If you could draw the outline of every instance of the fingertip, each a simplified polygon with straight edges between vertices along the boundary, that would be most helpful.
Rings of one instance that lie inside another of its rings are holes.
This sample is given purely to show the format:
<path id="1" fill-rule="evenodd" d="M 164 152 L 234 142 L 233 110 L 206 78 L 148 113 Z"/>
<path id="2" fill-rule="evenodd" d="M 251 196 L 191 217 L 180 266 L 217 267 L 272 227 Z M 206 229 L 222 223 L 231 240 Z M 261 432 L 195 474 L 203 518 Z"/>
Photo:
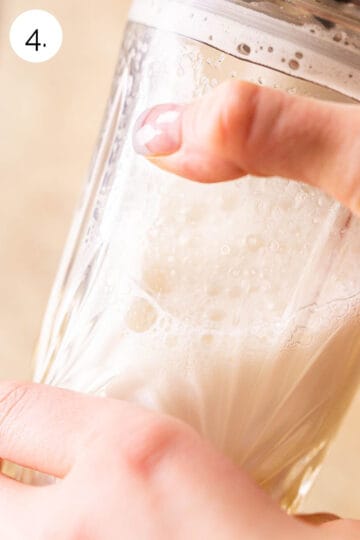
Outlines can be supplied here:
<path id="1" fill-rule="evenodd" d="M 139 154 L 148 157 L 164 156 L 173 154 L 181 147 L 182 139 L 182 117 L 185 106 L 180 104 L 162 104 L 149 109 L 142 113 L 136 122 L 133 133 L 133 146 L 135 151 Z"/>

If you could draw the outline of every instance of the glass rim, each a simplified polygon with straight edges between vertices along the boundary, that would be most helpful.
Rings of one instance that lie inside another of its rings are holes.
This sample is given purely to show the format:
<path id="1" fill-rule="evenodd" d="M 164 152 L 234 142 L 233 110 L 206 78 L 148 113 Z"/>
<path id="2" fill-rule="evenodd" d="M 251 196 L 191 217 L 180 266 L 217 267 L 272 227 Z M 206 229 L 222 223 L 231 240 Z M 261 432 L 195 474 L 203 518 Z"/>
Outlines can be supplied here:
<path id="1" fill-rule="evenodd" d="M 321 26 L 326 29 L 330 29 L 337 25 L 344 25 L 354 31 L 360 32 L 358 24 L 360 23 L 360 0 L 225 0 L 223 1 L 265 13 L 270 16 L 300 25 L 312 22 Z M 186 0 L 190 3 L 199 3 L 195 0 Z M 210 3 L 204 0 L 200 3 Z"/>
<path id="2" fill-rule="evenodd" d="M 258 7 L 292 5 L 290 1 L 279 0 L 260 2 L 251 0 L 134 0 L 129 15 L 129 21 L 142 24 L 171 34 L 186 37 L 253 64 L 262 65 L 297 78 L 311 81 L 332 89 L 357 100 L 360 77 L 360 26 L 357 22 L 357 33 L 344 31 L 344 27 L 337 24 L 327 27 L 312 17 L 299 19 L 299 11 L 295 11 L 300 22 L 297 23 L 284 16 L 284 9 L 281 18 Z M 297 61 L 300 50 L 303 61 Z M 299 0 L 303 2 L 314 4 L 308 0 Z"/>

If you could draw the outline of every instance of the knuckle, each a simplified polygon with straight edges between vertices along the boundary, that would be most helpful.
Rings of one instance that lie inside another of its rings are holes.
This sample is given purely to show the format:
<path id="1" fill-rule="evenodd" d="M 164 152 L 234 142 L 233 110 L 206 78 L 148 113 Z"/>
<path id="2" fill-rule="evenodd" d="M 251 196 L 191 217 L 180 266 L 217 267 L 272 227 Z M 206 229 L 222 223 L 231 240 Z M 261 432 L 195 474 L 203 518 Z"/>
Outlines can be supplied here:
<path id="1" fill-rule="evenodd" d="M 61 530 L 59 536 L 54 538 L 54 525 L 52 524 L 49 528 L 49 530 L 44 537 L 44 540 L 49 540 L 49 538 L 53 538 L 57 540 L 95 540 L 95 536 L 91 532 L 89 525 L 89 516 L 85 517 L 78 517 L 69 520 L 65 526 L 65 530 Z"/>
<path id="2" fill-rule="evenodd" d="M 281 93 L 268 88 L 261 87 L 250 83 L 236 80 L 228 82 L 221 86 L 215 100 L 216 119 L 211 134 L 212 141 L 214 148 L 221 147 L 226 156 L 231 160 L 236 160 L 236 165 L 241 169 L 246 170 L 254 174 L 261 173 L 258 168 L 263 159 L 266 163 L 266 156 L 271 154 L 271 145 L 278 127 L 282 124 L 285 96 Z"/>
<path id="3" fill-rule="evenodd" d="M 252 121 L 257 118 L 257 113 L 259 106 L 261 96 L 263 89 L 255 85 L 239 81 L 232 81 L 223 88 L 224 94 L 222 99 L 223 105 L 220 109 L 220 119 L 223 135 L 229 144 L 234 140 L 234 135 L 237 140 L 242 132 L 246 133 L 252 125 Z"/>
<path id="4" fill-rule="evenodd" d="M 69 499 L 64 497 L 65 493 L 62 489 L 58 491 L 58 496 L 53 499 L 54 503 L 48 510 L 46 515 L 41 522 L 42 524 L 42 535 L 37 535 L 44 540 L 95 540 L 97 537 L 94 531 L 96 529 L 95 524 L 99 514 L 93 509 L 97 507 L 94 496 L 93 507 L 90 506 L 87 498 L 81 497 L 81 493 L 76 488 L 73 492 L 73 498 Z M 77 494 L 77 505 L 71 504 L 75 499 Z M 63 516 L 61 522 L 59 520 L 59 515 Z M 56 528 L 53 524 L 57 524 Z M 44 507 L 41 504 L 40 508 Z"/>
<path id="5" fill-rule="evenodd" d="M 264 149 L 270 136 L 269 132 L 272 128 L 273 116 L 271 112 L 272 107 L 269 108 L 269 101 L 267 91 L 260 87 L 247 84 L 237 93 L 237 99 L 232 100 L 226 112 L 226 122 L 229 127 L 228 132 L 231 138 L 229 145 L 234 141 L 234 133 L 237 133 L 237 144 L 236 149 L 245 169 L 251 171 L 254 169 L 254 165 L 258 160 L 259 149 Z"/>
<path id="6" fill-rule="evenodd" d="M 141 474 L 147 474 L 160 465 L 170 454 L 174 452 L 181 442 L 188 437 L 188 432 L 187 428 L 177 421 L 164 416 L 154 417 L 146 415 L 123 444 L 123 458 L 128 466 L 133 470 Z"/>
<path id="7" fill-rule="evenodd" d="M 201 105 L 198 109 L 197 122 L 198 127 L 197 132 L 201 129 L 202 133 L 201 140 L 205 141 L 207 147 L 211 148 L 215 152 L 220 149 L 223 152 L 232 147 L 233 138 L 242 122 L 241 118 L 245 110 L 243 96 L 249 89 L 252 85 L 239 81 L 230 80 L 223 83 L 216 90 L 201 101 Z"/>
<path id="8" fill-rule="evenodd" d="M 74 524 L 69 527 L 68 535 L 65 537 L 69 540 L 95 540 L 94 536 L 89 529 L 89 519 L 84 517 L 83 519 L 77 519 Z"/>

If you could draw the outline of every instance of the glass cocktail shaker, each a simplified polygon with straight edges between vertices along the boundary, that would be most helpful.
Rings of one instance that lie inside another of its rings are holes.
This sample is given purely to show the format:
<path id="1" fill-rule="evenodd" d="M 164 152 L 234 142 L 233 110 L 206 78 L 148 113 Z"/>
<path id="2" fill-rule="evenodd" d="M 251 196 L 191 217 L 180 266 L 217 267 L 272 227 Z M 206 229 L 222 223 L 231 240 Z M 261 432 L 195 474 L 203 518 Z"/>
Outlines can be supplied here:
<path id="1" fill-rule="evenodd" d="M 200 185 L 160 171 L 133 152 L 131 131 L 138 116 L 144 109 L 161 102 L 185 102 L 208 92 L 224 80 L 238 78 L 292 93 L 341 102 L 354 102 L 360 98 L 360 8 L 353 4 L 328 1 L 174 0 L 134 0 L 102 133 L 82 203 L 76 216 L 48 308 L 37 354 L 35 381 L 136 402 L 186 421 L 249 473 L 289 511 L 294 511 L 309 489 L 357 385 L 360 367 L 360 223 L 349 211 L 314 188 L 285 179 L 248 178 L 216 185 Z"/>

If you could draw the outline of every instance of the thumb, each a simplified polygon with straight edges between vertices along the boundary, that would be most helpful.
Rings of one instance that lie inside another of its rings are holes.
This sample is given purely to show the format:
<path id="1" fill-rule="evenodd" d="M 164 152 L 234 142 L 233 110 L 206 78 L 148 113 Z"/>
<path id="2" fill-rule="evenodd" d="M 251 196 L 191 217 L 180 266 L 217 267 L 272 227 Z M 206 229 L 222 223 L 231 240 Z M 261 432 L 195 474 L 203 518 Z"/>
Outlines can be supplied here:
<path id="1" fill-rule="evenodd" d="M 313 99 L 289 95 L 283 92 L 238 81 L 231 81 L 223 84 L 206 96 L 188 105 L 167 104 L 158 106 L 145 112 L 137 122 L 134 135 L 135 150 L 151 159 L 159 167 L 199 182 L 214 182 L 234 179 L 247 174 L 259 176 L 280 176 L 304 182 L 320 188 L 352 209 L 355 213 L 360 213 L 360 107 L 317 101 Z"/>

